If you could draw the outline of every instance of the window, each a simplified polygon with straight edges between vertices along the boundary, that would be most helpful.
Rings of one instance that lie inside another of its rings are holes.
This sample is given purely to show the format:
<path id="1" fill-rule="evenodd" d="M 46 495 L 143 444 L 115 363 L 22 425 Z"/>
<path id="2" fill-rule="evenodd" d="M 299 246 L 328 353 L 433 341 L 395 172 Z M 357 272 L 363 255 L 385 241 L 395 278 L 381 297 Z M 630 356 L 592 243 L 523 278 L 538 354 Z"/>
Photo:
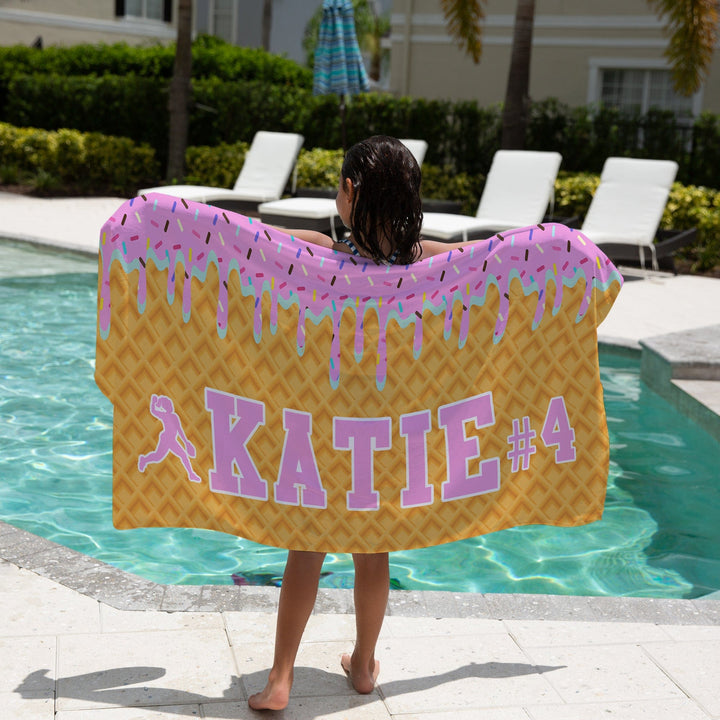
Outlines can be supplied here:
<path id="1" fill-rule="evenodd" d="M 667 70 L 639 70 L 608 69 L 601 72 L 601 90 L 600 101 L 603 105 L 642 114 L 653 108 L 673 111 L 680 118 L 690 118 L 693 114 L 693 98 L 680 95 L 674 90 L 671 72 Z"/>
<path id="2" fill-rule="evenodd" d="M 172 0 L 116 0 L 115 7 L 115 12 L 116 16 L 123 17 L 137 18 L 165 22 L 171 22 L 172 16 Z"/>
<path id="3" fill-rule="evenodd" d="M 232 44 L 236 41 L 234 34 L 234 29 L 237 24 L 237 18 L 235 17 L 236 5 L 232 0 L 215 0 L 211 3 L 212 9 L 212 26 L 215 35 L 225 41 Z"/>

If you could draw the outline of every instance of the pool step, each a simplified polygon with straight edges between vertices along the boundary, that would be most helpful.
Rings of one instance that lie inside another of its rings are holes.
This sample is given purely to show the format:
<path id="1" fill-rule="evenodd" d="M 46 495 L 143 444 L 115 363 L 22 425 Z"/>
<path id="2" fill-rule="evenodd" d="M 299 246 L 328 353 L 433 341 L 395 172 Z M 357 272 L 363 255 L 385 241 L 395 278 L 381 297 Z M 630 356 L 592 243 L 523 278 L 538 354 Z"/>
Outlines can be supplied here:
<path id="1" fill-rule="evenodd" d="M 701 328 L 652 337 L 641 341 L 641 379 L 654 391 L 671 403 L 682 413 L 699 425 L 720 442 L 720 324 Z"/>

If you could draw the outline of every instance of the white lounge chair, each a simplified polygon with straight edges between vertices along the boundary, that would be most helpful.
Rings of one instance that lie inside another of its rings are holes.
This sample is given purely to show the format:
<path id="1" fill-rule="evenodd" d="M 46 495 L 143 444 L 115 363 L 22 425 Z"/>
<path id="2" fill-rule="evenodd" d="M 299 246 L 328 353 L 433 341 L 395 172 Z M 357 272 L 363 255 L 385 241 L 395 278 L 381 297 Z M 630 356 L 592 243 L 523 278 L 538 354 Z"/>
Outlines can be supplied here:
<path id="1" fill-rule="evenodd" d="M 342 222 L 338 216 L 334 197 L 293 197 L 262 203 L 258 208 L 262 222 L 268 224 L 287 228 L 308 229 L 326 233 L 329 231 L 334 240 L 337 241 L 337 233 L 342 230 Z M 427 141 L 414 139 L 401 139 L 401 141 L 411 152 L 421 167 L 428 147 Z"/>
<path id="2" fill-rule="evenodd" d="M 423 214 L 422 237 L 447 242 L 482 238 L 509 229 L 523 227 L 541 222 L 554 198 L 554 185 L 562 158 L 558 152 L 499 150 L 494 155 L 479 205 L 475 216 L 430 212 Z"/>
<path id="3" fill-rule="evenodd" d="M 146 188 L 139 191 L 139 195 L 155 192 L 177 197 L 211 204 L 228 209 L 244 212 L 254 211 L 260 203 L 280 198 L 296 165 L 297 157 L 304 141 L 303 135 L 290 133 L 258 131 L 255 135 L 246 155 L 241 171 L 232 189 L 191 185 L 174 185 Z"/>
<path id="4" fill-rule="evenodd" d="M 615 262 L 637 262 L 645 268 L 645 249 L 650 251 L 653 270 L 659 269 L 659 258 L 671 258 L 676 249 L 689 243 L 696 235 L 696 229 L 680 231 L 666 231 L 658 244 L 654 242 L 678 167 L 674 161 L 615 157 L 606 158 L 601 175 L 600 184 L 594 194 L 581 230 Z"/>

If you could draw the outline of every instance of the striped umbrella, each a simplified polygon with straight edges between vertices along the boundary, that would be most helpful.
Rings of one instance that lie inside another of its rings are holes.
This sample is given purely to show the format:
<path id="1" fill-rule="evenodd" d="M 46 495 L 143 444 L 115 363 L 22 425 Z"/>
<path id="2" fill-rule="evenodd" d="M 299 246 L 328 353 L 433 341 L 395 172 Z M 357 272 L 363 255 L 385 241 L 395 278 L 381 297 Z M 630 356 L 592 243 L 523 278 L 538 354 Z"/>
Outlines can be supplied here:
<path id="1" fill-rule="evenodd" d="M 313 93 L 317 95 L 334 93 L 340 96 L 340 107 L 343 147 L 345 147 L 345 97 L 369 90 L 369 80 L 361 57 L 356 34 L 353 5 L 351 0 L 324 0 L 322 17 L 314 61 L 314 80 Z"/>

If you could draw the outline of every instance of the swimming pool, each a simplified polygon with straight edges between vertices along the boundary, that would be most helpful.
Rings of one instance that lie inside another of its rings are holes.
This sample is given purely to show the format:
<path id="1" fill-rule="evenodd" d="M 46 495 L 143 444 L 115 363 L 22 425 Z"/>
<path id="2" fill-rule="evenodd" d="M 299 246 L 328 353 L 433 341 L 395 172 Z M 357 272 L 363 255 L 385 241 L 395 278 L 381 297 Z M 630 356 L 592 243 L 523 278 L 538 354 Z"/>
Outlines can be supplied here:
<path id="1" fill-rule="evenodd" d="M 156 582 L 192 584 L 246 582 L 254 584 L 279 584 L 286 552 L 219 533 L 195 530 L 146 529 L 120 532 L 113 529 L 111 517 L 111 453 L 112 407 L 94 383 L 96 261 L 12 244 L 0 242 L 0 519 Z M 606 352 L 600 354 L 611 443 L 611 467 L 605 514 L 601 521 L 581 528 L 517 528 L 439 547 L 391 554 L 392 587 L 408 589 L 661 597 L 695 597 L 720 589 L 720 496 L 715 485 L 720 445 L 640 383 L 638 360 Z M 347 555 L 328 556 L 322 586 L 346 587 L 352 584 L 352 563 Z"/>

